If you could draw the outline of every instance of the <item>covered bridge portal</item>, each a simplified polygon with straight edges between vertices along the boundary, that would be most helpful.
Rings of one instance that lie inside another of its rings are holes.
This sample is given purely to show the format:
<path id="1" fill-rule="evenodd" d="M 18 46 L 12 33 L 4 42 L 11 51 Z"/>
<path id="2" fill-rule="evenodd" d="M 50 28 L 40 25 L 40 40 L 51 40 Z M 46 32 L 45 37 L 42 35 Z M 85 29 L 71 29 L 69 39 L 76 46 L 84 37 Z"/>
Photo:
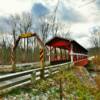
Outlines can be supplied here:
<path id="1" fill-rule="evenodd" d="M 74 40 L 71 40 L 59 37 L 55 37 L 53 38 L 46 43 L 46 46 L 49 46 L 49 51 L 50 49 L 49 54 L 50 52 L 49 59 L 50 63 L 52 64 L 64 62 L 70 61 L 74 63 L 74 64 L 81 65 L 82 65 L 82 66 L 87 64 L 88 63 L 87 56 L 88 51 L 78 43 Z"/>

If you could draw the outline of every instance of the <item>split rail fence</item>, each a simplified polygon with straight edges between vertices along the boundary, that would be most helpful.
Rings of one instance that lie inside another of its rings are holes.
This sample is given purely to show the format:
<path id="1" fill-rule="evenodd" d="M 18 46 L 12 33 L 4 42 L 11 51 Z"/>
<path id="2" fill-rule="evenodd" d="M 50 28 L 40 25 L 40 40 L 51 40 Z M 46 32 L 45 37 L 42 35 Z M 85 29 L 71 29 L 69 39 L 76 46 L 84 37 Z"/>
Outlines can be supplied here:
<path id="1" fill-rule="evenodd" d="M 35 69 L 30 70 L 19 72 L 13 73 L 5 75 L 0 76 L 0 95 L 1 95 L 9 91 L 10 91 L 15 88 L 29 84 L 30 84 L 37 80 L 41 79 L 41 74 L 42 68 L 37 68 Z M 44 76 L 45 78 L 49 77 L 49 76 L 54 74 L 60 71 L 58 70 L 63 67 L 67 69 L 71 67 L 71 65 L 72 67 L 71 62 L 69 62 L 67 63 L 60 64 L 49 66 L 44 68 Z"/>

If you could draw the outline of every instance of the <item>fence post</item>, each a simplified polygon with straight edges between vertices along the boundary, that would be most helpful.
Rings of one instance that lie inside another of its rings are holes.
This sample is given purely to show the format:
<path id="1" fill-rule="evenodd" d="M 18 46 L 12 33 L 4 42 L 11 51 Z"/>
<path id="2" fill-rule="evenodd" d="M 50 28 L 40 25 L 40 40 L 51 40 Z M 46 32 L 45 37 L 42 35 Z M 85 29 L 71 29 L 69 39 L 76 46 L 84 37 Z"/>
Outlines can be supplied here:
<path id="1" fill-rule="evenodd" d="M 60 100 L 64 99 L 63 98 L 62 93 L 63 95 L 62 84 L 62 78 L 60 78 L 59 82 L 60 80 L 60 88 L 59 86 L 60 90 Z"/>
<path id="2" fill-rule="evenodd" d="M 42 47 L 40 50 L 40 65 L 42 69 L 41 70 L 41 76 L 40 74 L 41 79 L 44 79 L 44 49 Z"/>
<path id="3" fill-rule="evenodd" d="M 31 75 L 31 83 L 33 84 L 36 78 L 36 72 L 34 70 Z"/>
<path id="4" fill-rule="evenodd" d="M 11 49 L 11 58 L 12 70 L 14 73 L 16 70 L 16 51 L 13 50 L 13 46 Z"/>

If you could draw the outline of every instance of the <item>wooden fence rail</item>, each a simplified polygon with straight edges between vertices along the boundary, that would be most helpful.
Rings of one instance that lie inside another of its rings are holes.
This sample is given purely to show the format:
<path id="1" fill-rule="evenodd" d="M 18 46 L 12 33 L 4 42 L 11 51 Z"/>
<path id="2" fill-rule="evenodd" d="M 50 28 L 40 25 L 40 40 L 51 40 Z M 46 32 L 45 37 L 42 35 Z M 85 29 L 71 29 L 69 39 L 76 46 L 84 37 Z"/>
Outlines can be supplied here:
<path id="1" fill-rule="evenodd" d="M 42 68 L 38 68 L 36 69 L 28 70 L 26 71 L 18 72 L 10 74 L 0 76 L 0 95 L 1 95 L 7 92 L 12 90 L 13 89 L 17 87 L 26 85 L 32 83 L 34 81 L 41 79 L 40 75 L 41 73 Z M 55 73 L 59 72 L 59 68 L 64 67 L 68 68 L 69 66 L 70 68 L 71 63 L 69 62 L 67 63 L 65 63 L 51 66 L 45 67 L 44 72 L 44 77 L 47 77 L 51 75 L 51 74 L 55 74 Z"/>

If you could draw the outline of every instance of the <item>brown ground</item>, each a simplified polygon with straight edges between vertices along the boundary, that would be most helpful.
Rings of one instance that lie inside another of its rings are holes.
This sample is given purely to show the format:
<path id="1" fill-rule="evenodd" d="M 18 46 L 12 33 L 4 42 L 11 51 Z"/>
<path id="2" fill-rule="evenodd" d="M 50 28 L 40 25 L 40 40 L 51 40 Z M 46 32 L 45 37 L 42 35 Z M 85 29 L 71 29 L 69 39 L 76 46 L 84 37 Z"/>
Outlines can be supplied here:
<path id="1" fill-rule="evenodd" d="M 95 79 L 96 79 L 96 81 L 99 91 L 100 89 L 100 74 L 98 74 Z"/>

